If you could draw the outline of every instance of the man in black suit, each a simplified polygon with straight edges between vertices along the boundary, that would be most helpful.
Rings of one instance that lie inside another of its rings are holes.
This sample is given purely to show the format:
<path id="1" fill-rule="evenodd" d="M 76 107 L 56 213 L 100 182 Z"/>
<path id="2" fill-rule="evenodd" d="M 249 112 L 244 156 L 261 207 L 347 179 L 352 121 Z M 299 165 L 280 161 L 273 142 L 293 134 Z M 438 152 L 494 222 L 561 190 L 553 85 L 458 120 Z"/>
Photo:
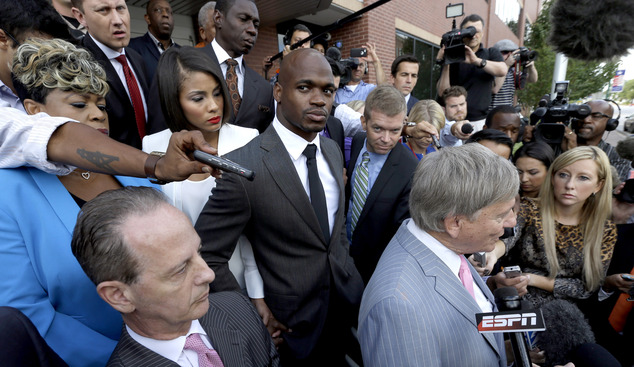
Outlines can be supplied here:
<path id="1" fill-rule="evenodd" d="M 383 85 L 376 88 L 367 96 L 364 114 L 361 118 L 363 129 L 367 132 L 359 132 L 352 140 L 351 157 L 347 171 L 348 178 L 346 188 L 347 220 L 347 234 L 351 244 L 350 253 L 365 283 L 369 281 L 383 251 L 403 221 L 409 217 L 408 202 L 413 173 L 418 163 L 418 159 L 400 143 L 401 132 L 406 114 L 406 104 L 401 92 L 391 86 Z"/>
<path id="2" fill-rule="evenodd" d="M 255 45 L 260 21 L 258 10 L 255 3 L 250 0 L 221 0 L 216 3 L 214 14 L 216 33 L 214 40 L 202 49 L 212 60 L 220 65 L 222 71 L 226 79 L 228 69 L 237 79 L 236 91 L 232 93 L 233 115 L 229 122 L 244 127 L 256 128 L 262 133 L 272 121 L 274 116 L 274 105 L 271 85 L 260 75 L 246 65 L 243 58 Z M 237 65 L 233 67 L 226 62 L 232 59 Z M 230 78 L 227 82 L 231 92 Z"/>
<path id="3" fill-rule="evenodd" d="M 129 47 L 138 52 L 143 58 L 148 74 L 149 80 L 152 80 L 155 74 L 158 61 L 162 53 L 172 46 L 179 47 L 171 38 L 174 27 L 174 20 L 171 6 L 167 0 L 150 0 L 147 4 L 146 9 L 145 20 L 148 25 L 148 31 L 145 35 L 130 39 Z"/>
<path id="4" fill-rule="evenodd" d="M 72 0 L 73 6 L 73 14 L 88 31 L 87 35 L 82 39 L 82 45 L 92 53 L 95 58 L 105 69 L 110 90 L 106 98 L 110 128 L 110 137 L 116 140 L 140 149 L 141 141 L 145 134 L 148 117 L 148 110 L 153 106 L 148 106 L 147 95 L 149 81 L 142 57 L 135 51 L 127 47 L 130 40 L 130 16 L 125 0 Z"/>
<path id="5" fill-rule="evenodd" d="M 391 66 L 391 78 L 393 86 L 401 92 L 405 99 L 407 104 L 407 115 L 415 103 L 419 101 L 418 99 L 411 94 L 416 85 L 418 76 L 419 66 L 419 62 L 417 58 L 412 55 L 401 55 L 394 60 Z"/>
<path id="6" fill-rule="evenodd" d="M 334 99 L 335 87 L 331 70 L 323 55 L 313 49 L 299 49 L 284 58 L 274 93 L 277 103 L 277 116 L 267 130 L 242 148 L 227 154 L 227 158 L 256 171 L 255 180 L 249 181 L 234 174 L 224 173 L 199 217 L 195 227 L 202 239 L 202 255 L 216 273 L 217 279 L 211 286 L 213 291 L 240 289 L 227 264 L 240 235 L 244 233 L 251 243 L 258 268 L 263 280 L 264 300 L 254 300 L 261 314 L 268 320 L 267 311 L 290 330 L 282 334 L 284 342 L 280 347 L 281 363 L 292 366 L 340 365 L 344 363 L 343 340 L 356 313 L 362 292 L 363 283 L 348 253 L 345 232 L 343 169 L 342 157 L 334 141 L 318 135 L 323 129 Z"/>
<path id="7" fill-rule="evenodd" d="M 213 362 L 219 359 L 226 366 L 278 366 L 279 357 L 269 334 L 256 311 L 246 297 L 236 292 L 226 292 L 209 295 L 209 285 L 214 279 L 214 273 L 200 256 L 200 240 L 186 215 L 168 203 L 167 198 L 157 190 L 146 187 L 128 187 L 106 192 L 84 205 L 75 227 L 71 248 L 85 272 L 96 285 L 98 294 L 114 308 L 121 312 L 125 325 L 120 339 L 107 366 L 178 366 L 196 361 L 200 364 L 207 358 Z"/>

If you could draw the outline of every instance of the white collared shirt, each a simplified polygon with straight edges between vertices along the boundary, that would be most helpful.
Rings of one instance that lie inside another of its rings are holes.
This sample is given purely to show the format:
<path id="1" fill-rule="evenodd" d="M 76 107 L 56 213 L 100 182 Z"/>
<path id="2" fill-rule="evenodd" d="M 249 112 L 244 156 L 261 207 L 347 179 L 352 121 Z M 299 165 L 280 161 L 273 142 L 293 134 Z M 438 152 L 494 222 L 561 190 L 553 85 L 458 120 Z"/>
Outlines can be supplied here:
<path id="1" fill-rule="evenodd" d="M 154 352 L 174 362 L 183 367 L 198 367 L 198 356 L 196 352 L 191 350 L 184 350 L 186 339 L 190 334 L 196 333 L 201 334 L 201 338 L 204 344 L 209 348 L 213 348 L 206 333 L 198 320 L 193 320 L 189 330 L 185 336 L 181 336 L 171 340 L 157 340 L 142 336 L 135 332 L 126 325 L 126 330 L 131 337 L 140 344 Z"/>
<path id="2" fill-rule="evenodd" d="M 276 116 L 272 123 L 275 130 L 282 141 L 292 161 L 304 188 L 310 199 L 310 192 L 308 178 L 308 170 L 306 164 L 306 157 L 302 154 L 308 144 L 315 144 L 317 147 L 316 157 L 317 163 L 317 167 L 326 198 L 330 233 L 332 234 L 333 230 L 336 213 L 338 209 L 340 190 L 336 179 L 321 150 L 320 143 L 320 137 L 318 133 L 312 142 L 309 142 L 292 132 L 282 125 Z"/>
<path id="3" fill-rule="evenodd" d="M 444 264 L 448 266 L 451 272 L 460 280 L 459 275 L 460 264 L 461 262 L 460 255 L 445 246 L 427 232 L 417 227 L 412 219 L 407 219 L 407 228 L 419 241 L 433 252 Z M 477 284 L 473 280 L 473 287 L 476 301 L 482 312 L 492 312 L 493 308 L 491 304 Z M 472 275 L 475 276 L 480 276 L 476 273 Z"/>
<path id="4" fill-rule="evenodd" d="M 231 57 L 218 43 L 215 38 L 211 43 L 211 45 L 220 65 L 223 75 L 226 80 L 226 74 L 228 67 L 225 61 Z M 243 64 L 243 54 L 233 59 L 239 64 L 236 67 L 236 74 L 238 78 L 238 91 L 241 97 L 243 96 L 244 86 L 244 80 L 245 70 Z"/>
<path id="5" fill-rule="evenodd" d="M 97 40 L 89 34 L 86 36 L 90 36 L 95 43 L 105 55 L 109 60 L 111 64 L 115 70 L 119 78 L 125 89 L 128 96 L 131 100 L 128 86 L 125 77 L 122 64 L 115 59 L 120 55 L 125 55 L 125 48 L 123 48 L 121 53 L 110 48 Z M 139 82 L 138 73 L 134 69 L 128 58 L 126 57 L 128 64 L 134 75 L 142 98 L 146 122 L 148 117 L 148 111 L 145 97 L 143 89 Z"/>
<path id="6" fill-rule="evenodd" d="M 406 104 L 407 105 L 411 96 L 411 93 L 407 94 L 406 96 L 404 96 Z"/>

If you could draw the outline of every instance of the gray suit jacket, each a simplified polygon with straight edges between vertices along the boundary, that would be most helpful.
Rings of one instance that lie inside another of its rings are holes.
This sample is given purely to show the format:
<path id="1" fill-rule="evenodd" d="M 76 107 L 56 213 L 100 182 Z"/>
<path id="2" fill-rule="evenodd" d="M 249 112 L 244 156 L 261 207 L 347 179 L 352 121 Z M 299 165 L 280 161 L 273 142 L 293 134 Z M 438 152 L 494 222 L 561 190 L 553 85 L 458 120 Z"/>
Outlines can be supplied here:
<path id="1" fill-rule="evenodd" d="M 477 329 L 475 314 L 482 312 L 475 301 L 466 290 L 456 275 L 428 248 L 417 239 L 406 227 L 409 218 L 402 225 L 386 249 L 364 293 L 359 316 L 359 337 L 365 366 L 465 366 L 476 367 L 507 366 L 502 334 L 480 334 Z M 475 281 L 495 308 L 494 298 L 475 270 L 470 266 Z"/>
<path id="2" fill-rule="evenodd" d="M 279 357 L 272 340 L 266 328 L 262 323 L 261 319 L 247 298 L 236 292 L 224 292 L 210 295 L 209 299 L 210 305 L 208 313 L 199 320 L 203 328 L 208 335 L 213 348 L 217 351 L 225 367 L 262 366 L 279 366 Z M 178 367 L 178 364 L 167 359 L 136 342 L 128 333 L 124 325 L 120 339 L 106 367 L 141 367 L 145 366 L 160 367 Z"/>
<path id="3" fill-rule="evenodd" d="M 238 290 L 238 285 L 227 264 L 233 252 L 240 234 L 244 233 L 251 242 L 259 272 L 263 278 L 265 301 L 276 318 L 294 331 L 284 335 L 285 342 L 299 359 L 309 354 L 321 334 L 330 301 L 334 295 L 345 304 L 334 312 L 345 312 L 346 306 L 358 307 L 363 287 L 362 281 L 349 254 L 344 227 L 344 191 L 342 175 L 342 156 L 334 141 L 320 136 L 321 149 L 338 183 L 340 192 L 339 205 L 330 241 L 326 243 L 317 218 L 288 153 L 274 128 L 270 126 L 267 130 L 242 148 L 229 153 L 225 157 L 255 171 L 255 181 L 249 181 L 233 174 L 223 173 L 223 177 L 212 191 L 212 195 L 202 211 L 196 224 L 196 229 L 202 240 L 202 256 L 216 273 L 216 279 L 211 285 L 212 290 Z"/>

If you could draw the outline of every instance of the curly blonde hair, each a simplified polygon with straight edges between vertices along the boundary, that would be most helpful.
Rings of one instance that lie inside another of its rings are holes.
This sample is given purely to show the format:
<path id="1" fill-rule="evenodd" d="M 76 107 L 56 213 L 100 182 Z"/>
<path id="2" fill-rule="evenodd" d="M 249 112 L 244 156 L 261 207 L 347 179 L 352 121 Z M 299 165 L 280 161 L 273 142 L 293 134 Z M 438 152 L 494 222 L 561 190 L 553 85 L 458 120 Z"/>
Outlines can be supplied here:
<path id="1" fill-rule="evenodd" d="M 101 65 L 97 63 L 88 51 L 76 47 L 70 43 L 59 39 L 37 39 L 33 38 L 26 41 L 20 46 L 14 56 L 12 70 L 16 83 L 14 83 L 19 96 L 23 100 L 28 98 L 40 103 L 44 103 L 50 90 L 59 89 L 80 94 L 94 94 L 105 98 L 109 90 L 105 72 Z"/>

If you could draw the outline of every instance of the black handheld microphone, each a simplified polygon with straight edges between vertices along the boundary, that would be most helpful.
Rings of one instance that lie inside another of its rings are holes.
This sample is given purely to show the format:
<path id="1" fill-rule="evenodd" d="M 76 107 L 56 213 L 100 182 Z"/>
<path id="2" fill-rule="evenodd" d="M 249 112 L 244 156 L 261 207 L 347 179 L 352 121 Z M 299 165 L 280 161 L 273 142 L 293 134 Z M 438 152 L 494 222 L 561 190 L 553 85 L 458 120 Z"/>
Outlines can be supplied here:
<path id="1" fill-rule="evenodd" d="M 522 308 L 522 303 L 517 291 L 514 287 L 502 287 L 504 288 L 499 288 L 494 291 L 495 301 L 497 306 L 500 311 L 520 311 Z M 523 333 L 517 332 L 508 333 L 510 338 L 516 367 L 530 367 L 532 366 L 530 358 L 528 354 L 528 350 Z"/>
<path id="2" fill-rule="evenodd" d="M 229 160 L 206 153 L 199 150 L 195 150 L 193 154 L 195 159 L 212 167 L 228 172 L 234 173 L 246 178 L 247 180 L 251 181 L 254 179 L 255 173 L 254 172 L 235 163 Z"/>
<path id="3" fill-rule="evenodd" d="M 464 134 L 468 134 L 472 133 L 474 129 L 473 127 L 474 126 L 469 123 L 464 123 L 461 128 L 461 132 Z"/>

